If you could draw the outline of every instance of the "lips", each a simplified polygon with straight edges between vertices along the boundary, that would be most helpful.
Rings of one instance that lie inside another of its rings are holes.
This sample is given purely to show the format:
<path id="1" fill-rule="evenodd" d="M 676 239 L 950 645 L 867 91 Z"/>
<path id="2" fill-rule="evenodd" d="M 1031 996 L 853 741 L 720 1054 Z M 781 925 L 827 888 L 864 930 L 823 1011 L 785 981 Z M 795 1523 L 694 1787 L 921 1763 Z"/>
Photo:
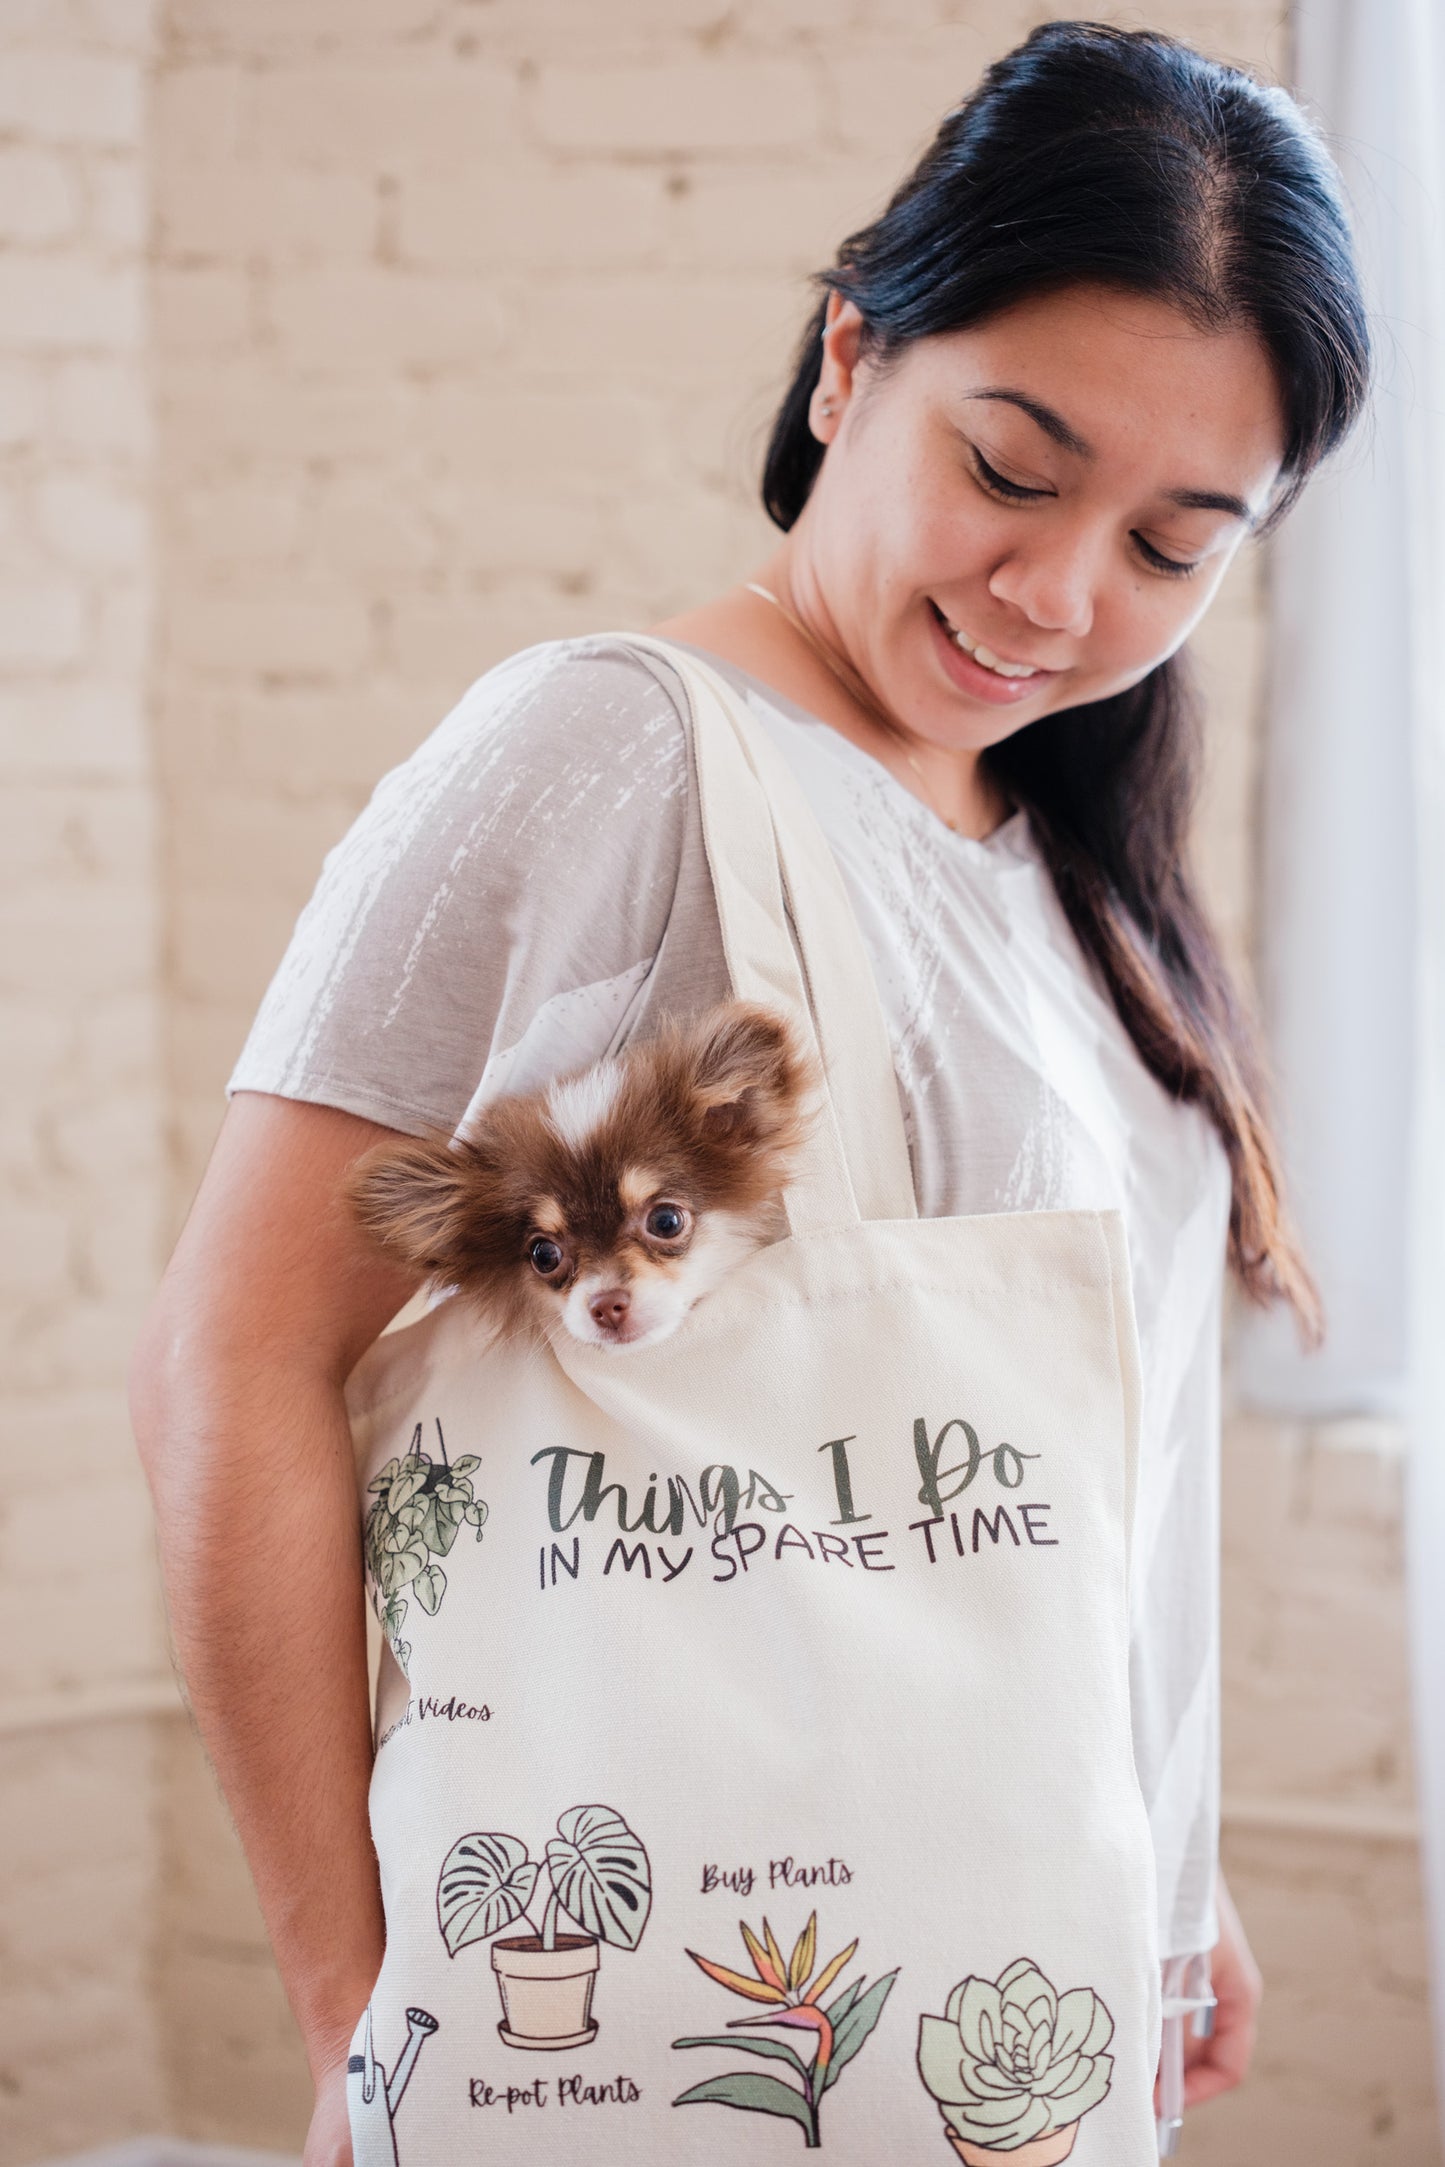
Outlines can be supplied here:
<path id="1" fill-rule="evenodd" d="M 952 622 L 936 602 L 930 601 L 930 606 L 940 626 L 959 649 L 971 657 L 979 666 L 1006 680 L 1020 682 L 1030 677 L 1041 678 L 1058 674 L 1054 670 L 1022 658 L 1000 653 Z"/>
<path id="2" fill-rule="evenodd" d="M 1024 669 L 1024 675 L 1006 674 L 977 660 L 970 648 L 978 643 L 961 644 L 952 625 L 935 603 L 929 602 L 930 634 L 941 671 L 954 690 L 972 700 L 997 709 L 1034 702 L 1059 672 L 1020 663 L 1014 667 Z"/>

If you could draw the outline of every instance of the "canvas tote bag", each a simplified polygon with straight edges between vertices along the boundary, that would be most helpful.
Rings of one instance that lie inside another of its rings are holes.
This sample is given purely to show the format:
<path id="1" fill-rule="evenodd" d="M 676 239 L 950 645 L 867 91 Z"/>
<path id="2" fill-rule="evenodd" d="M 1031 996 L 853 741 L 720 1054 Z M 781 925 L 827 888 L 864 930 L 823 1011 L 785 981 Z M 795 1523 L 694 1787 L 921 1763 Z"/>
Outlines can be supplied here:
<path id="1" fill-rule="evenodd" d="M 785 1009 L 825 1062 L 827 1099 L 786 1204 L 792 1234 L 738 1268 L 665 1342 L 633 1351 L 503 1345 L 456 1299 L 376 1344 L 350 1381 L 370 1586 L 385 1624 L 371 1811 L 386 1913 L 386 1958 L 352 2045 L 348 2082 L 356 2167 L 457 2167 L 458 2162 L 775 2163 L 816 2147 L 847 2167 L 905 2162 L 1152 2167 L 1159 2010 L 1153 1855 L 1130 1744 L 1126 1581 L 1139 1409 L 1136 1341 L 1119 1216 L 1075 1211 L 919 1220 L 886 1030 L 868 962 L 834 861 L 790 773 L 753 716 L 718 675 L 663 643 L 636 640 L 676 668 L 688 694 L 705 840 L 734 991 Z"/>

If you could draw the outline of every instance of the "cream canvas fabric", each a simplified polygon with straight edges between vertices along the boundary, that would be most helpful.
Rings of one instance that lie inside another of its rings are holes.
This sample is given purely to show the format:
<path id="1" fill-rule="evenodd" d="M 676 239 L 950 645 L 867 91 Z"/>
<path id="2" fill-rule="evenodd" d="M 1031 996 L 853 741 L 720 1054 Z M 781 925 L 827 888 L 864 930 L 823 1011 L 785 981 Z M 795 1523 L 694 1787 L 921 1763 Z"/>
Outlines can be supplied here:
<path id="1" fill-rule="evenodd" d="M 371 1584 L 390 1641 L 379 1683 L 372 1819 L 387 1913 L 387 1956 L 353 2045 L 349 2086 L 357 2167 L 449 2167 L 458 2159 L 632 2163 L 770 2162 L 816 2147 L 842 2162 L 1152 2163 L 1159 2012 L 1153 1861 L 1129 1734 L 1127 1570 L 1139 1427 L 1138 1359 L 1121 1222 L 1108 1211 L 918 1219 L 883 1017 L 838 872 L 780 756 L 720 677 L 668 648 L 689 689 L 704 828 L 733 990 L 783 1007 L 821 1050 L 829 1091 L 788 1203 L 791 1236 L 741 1267 L 663 1344 L 615 1355 L 561 1339 L 551 1351 L 495 1342 L 456 1300 L 376 1345 L 350 1383 Z"/>

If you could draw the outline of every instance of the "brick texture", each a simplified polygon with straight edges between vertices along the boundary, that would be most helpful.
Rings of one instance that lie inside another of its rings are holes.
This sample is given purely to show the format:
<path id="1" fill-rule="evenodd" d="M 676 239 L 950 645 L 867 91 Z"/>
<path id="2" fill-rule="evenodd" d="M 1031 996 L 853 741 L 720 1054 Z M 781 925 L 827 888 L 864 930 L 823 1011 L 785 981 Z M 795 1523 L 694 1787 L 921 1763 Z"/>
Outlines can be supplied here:
<path id="1" fill-rule="evenodd" d="M 946 107 L 1045 11 L 1016 0 L 180 0 L 11 0 L 0 14 L 0 751 L 9 790 L 0 843 L 0 1073 L 6 1085 L 0 1249 L 22 1258 L 0 1448 L 0 1806 L 23 1868 L 7 1879 L 0 2003 L 0 2167 L 157 2126 L 215 2141 L 300 2149 L 306 2074 L 233 1836 L 190 1731 L 162 1716 L 4 1733 L 26 1697 L 128 1690 L 165 1672 L 143 1494 L 126 1445 L 119 1383 L 138 1312 L 216 1131 L 224 1078 L 325 848 L 471 679 L 529 640 L 660 618 L 751 568 L 770 533 L 754 495 L 759 451 L 809 299 L 805 276 L 872 214 Z M 1233 2167 L 1434 2163 L 1400 1599 L 1398 1466 L 1373 1445 L 1236 1420 L 1229 1429 L 1225 1574 L 1228 1864 L 1272 1982 L 1256 2078 L 1190 2125 L 1189 2155 Z M 1260 563 L 1239 563 L 1196 643 L 1211 714 L 1208 788 L 1197 843 L 1207 891 L 1236 958 L 1249 955 L 1264 599 Z M 1286 62 L 1284 0 L 1161 0 L 1151 21 L 1275 73 Z"/>
<path id="2" fill-rule="evenodd" d="M 145 90 L 152 50 L 151 10 L 54 3 L 42 9 L 7 8 L 0 17 L 0 574 L 0 1019 L 6 1124 L 0 1143 L 0 1254 L 6 1258 L 6 1357 L 0 1391 L 0 1823 L 6 1830 L 0 1993 L 0 2157 L 27 2160 L 159 2124 L 165 2116 L 161 2007 L 154 1996 L 157 1740 L 145 1720 L 79 1721 L 16 1731 L 16 1711 L 142 1687 L 165 1671 L 147 1501 L 128 1437 L 123 1390 L 128 1349 L 158 1261 L 164 1198 L 155 796 L 144 705 L 151 581 L 149 384 L 145 348 Z"/>

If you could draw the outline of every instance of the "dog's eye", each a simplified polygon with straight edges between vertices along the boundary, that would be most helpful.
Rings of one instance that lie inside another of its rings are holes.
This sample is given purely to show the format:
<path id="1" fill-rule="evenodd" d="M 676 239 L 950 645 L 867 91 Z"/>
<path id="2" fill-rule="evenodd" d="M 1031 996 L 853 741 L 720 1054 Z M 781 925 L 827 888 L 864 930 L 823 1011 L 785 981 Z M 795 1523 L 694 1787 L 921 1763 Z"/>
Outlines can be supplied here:
<path id="1" fill-rule="evenodd" d="M 534 1268 L 541 1276 L 549 1277 L 555 1274 L 563 1262 L 563 1251 L 555 1241 L 547 1237 L 539 1236 L 529 1244 L 529 1258 Z"/>
<path id="2" fill-rule="evenodd" d="M 685 1231 L 688 1223 L 687 1214 L 677 1205 L 664 1203 L 654 1206 L 648 1214 L 645 1224 L 648 1233 L 658 1239 L 667 1240 L 675 1239 Z"/>

